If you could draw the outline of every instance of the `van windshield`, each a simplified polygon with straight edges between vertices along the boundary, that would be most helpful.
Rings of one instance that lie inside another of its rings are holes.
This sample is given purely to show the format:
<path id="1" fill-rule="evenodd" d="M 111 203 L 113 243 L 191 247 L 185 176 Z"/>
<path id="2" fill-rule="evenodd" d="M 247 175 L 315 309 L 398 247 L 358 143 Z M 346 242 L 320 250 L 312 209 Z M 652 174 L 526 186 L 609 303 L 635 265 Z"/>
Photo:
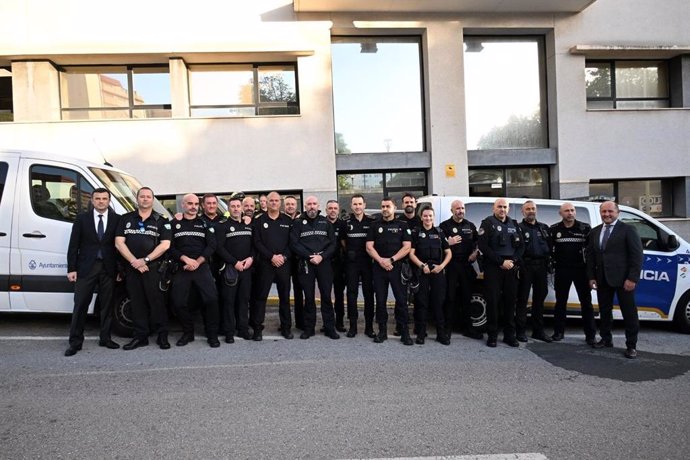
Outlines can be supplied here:
<path id="1" fill-rule="evenodd" d="M 91 167 L 90 169 L 103 184 L 111 193 L 114 199 L 118 201 L 127 211 L 134 211 L 136 208 L 136 193 L 142 186 L 136 178 L 117 171 Z M 172 218 L 170 214 L 161 204 L 156 198 L 153 207 L 155 211 L 169 219 Z"/>

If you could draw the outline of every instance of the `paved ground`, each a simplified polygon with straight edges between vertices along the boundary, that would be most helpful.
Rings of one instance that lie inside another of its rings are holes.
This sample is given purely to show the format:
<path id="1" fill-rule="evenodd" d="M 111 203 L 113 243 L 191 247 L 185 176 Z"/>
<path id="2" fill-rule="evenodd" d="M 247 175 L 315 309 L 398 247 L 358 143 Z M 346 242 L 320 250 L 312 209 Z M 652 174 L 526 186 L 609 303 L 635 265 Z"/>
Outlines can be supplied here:
<path id="1" fill-rule="evenodd" d="M 499 458 L 543 459 L 618 458 L 688 458 L 690 447 L 690 338 L 661 326 L 647 325 L 642 330 L 639 360 L 624 359 L 622 330 L 615 331 L 615 349 L 593 350 L 585 345 L 577 322 L 573 322 L 563 343 L 549 345 L 535 342 L 514 350 L 500 343 L 497 349 L 489 349 L 482 342 L 454 336 L 448 348 L 432 341 L 407 348 L 393 337 L 381 346 L 362 336 L 334 341 L 319 335 L 309 340 L 286 341 L 278 337 L 274 312 L 264 342 L 238 342 L 210 350 L 200 333 L 189 346 L 163 351 L 154 346 L 128 352 L 97 347 L 95 323 L 91 320 L 84 349 L 73 358 L 63 357 L 69 321 L 67 316 L 0 316 L 0 415 L 0 458 L 350 458 L 375 458 L 523 453 Z"/>

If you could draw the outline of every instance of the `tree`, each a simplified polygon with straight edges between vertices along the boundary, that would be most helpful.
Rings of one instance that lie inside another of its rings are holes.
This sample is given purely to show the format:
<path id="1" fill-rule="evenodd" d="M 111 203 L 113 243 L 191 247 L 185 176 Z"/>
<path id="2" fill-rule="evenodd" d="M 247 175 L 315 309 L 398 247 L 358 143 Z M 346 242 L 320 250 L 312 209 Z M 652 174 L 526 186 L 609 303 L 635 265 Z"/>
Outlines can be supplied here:
<path id="1" fill-rule="evenodd" d="M 478 149 L 483 150 L 489 149 L 512 148 L 533 148 L 543 146 L 542 124 L 539 109 L 530 116 L 511 115 L 503 126 L 496 126 L 480 138 L 478 142 Z"/>
<path id="2" fill-rule="evenodd" d="M 348 147 L 345 141 L 342 133 L 335 132 L 335 136 L 336 150 L 336 154 L 347 154 L 351 153 L 351 151 Z"/>
<path id="3" fill-rule="evenodd" d="M 260 102 L 296 102 L 296 96 L 284 79 L 282 75 L 273 75 L 269 74 L 261 77 L 259 81 Z"/>

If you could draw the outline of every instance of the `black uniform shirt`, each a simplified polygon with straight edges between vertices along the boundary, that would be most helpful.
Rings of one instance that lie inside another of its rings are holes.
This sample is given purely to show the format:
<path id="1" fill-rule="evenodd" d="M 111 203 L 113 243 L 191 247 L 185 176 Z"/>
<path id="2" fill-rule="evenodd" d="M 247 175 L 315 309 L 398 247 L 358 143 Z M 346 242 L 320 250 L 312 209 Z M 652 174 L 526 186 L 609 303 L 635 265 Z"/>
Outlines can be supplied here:
<path id="1" fill-rule="evenodd" d="M 592 227 L 589 224 L 575 220 L 573 227 L 568 228 L 561 222 L 555 224 L 550 227 L 550 233 L 553 243 L 553 252 L 556 265 L 557 268 L 585 268 L 585 249 L 587 245 L 587 239 Z"/>
<path id="2" fill-rule="evenodd" d="M 285 214 L 281 212 L 276 219 L 271 219 L 268 212 L 262 214 L 254 220 L 252 224 L 254 228 L 254 243 L 257 253 L 264 259 L 270 261 L 274 254 L 280 254 L 287 258 L 291 256 L 290 243 L 290 233 L 293 222 L 293 220 Z"/>
<path id="3" fill-rule="evenodd" d="M 422 226 L 413 240 L 415 255 L 418 259 L 424 263 L 435 264 L 439 264 L 443 261 L 446 249 L 450 249 L 446 237 L 445 233 L 440 227 L 433 227 L 427 230 Z"/>
<path id="4" fill-rule="evenodd" d="M 410 230 L 412 236 L 414 237 L 418 232 L 422 226 L 422 222 L 420 218 L 416 215 L 409 219 L 404 213 L 397 218 L 402 222 L 406 223 L 407 226 Z"/>
<path id="5" fill-rule="evenodd" d="M 492 215 L 483 220 L 478 231 L 478 244 L 486 262 L 499 266 L 507 259 L 511 259 L 516 262 L 519 262 L 524 251 L 524 246 L 518 223 L 508 217 L 504 223 Z"/>
<path id="6" fill-rule="evenodd" d="M 524 254 L 524 258 L 535 259 L 546 259 L 549 257 L 551 250 L 551 239 L 549 233 L 549 228 L 546 224 L 539 222 L 532 224 L 529 223 L 524 220 L 519 225 L 523 234 L 525 247 Z"/>
<path id="7" fill-rule="evenodd" d="M 171 256 L 174 260 L 179 261 L 182 255 L 195 259 L 202 256 L 208 261 L 217 248 L 217 240 L 214 228 L 207 225 L 205 221 L 199 217 L 192 219 L 187 219 L 183 217 L 181 220 L 173 220 L 172 224 L 172 241 L 170 251 Z"/>
<path id="8" fill-rule="evenodd" d="M 370 216 L 363 215 L 361 222 L 352 214 L 349 219 L 345 222 L 346 230 L 341 237 L 345 242 L 345 248 L 347 256 L 347 260 L 352 261 L 369 259 L 366 249 L 367 236 L 370 228 L 374 221 Z"/>
<path id="9" fill-rule="evenodd" d="M 440 228 L 443 230 L 447 237 L 462 236 L 462 242 L 449 246 L 453 255 L 453 259 L 465 263 L 469 263 L 469 257 L 477 247 L 478 236 L 476 226 L 471 222 L 465 219 L 458 223 L 452 217 L 440 224 Z"/>
<path id="10" fill-rule="evenodd" d="M 387 221 L 380 219 L 372 223 L 367 236 L 367 241 L 374 241 L 374 248 L 381 257 L 385 258 L 389 258 L 395 255 L 403 246 L 403 242 L 410 241 L 412 233 L 405 222 L 398 220 Z"/>
<path id="11" fill-rule="evenodd" d="M 336 245 L 333 256 L 333 261 L 338 262 L 342 261 L 343 255 L 343 250 L 341 242 L 343 240 L 347 230 L 347 226 L 345 221 L 339 218 L 334 222 L 330 222 L 333 228 L 335 237 Z"/>
<path id="12" fill-rule="evenodd" d="M 167 219 L 153 211 L 149 217 L 143 221 L 138 211 L 133 211 L 123 215 L 119 221 L 116 233 L 116 237 L 125 237 L 125 243 L 130 252 L 138 259 L 148 256 L 162 240 L 171 240 L 171 226 Z"/>
<path id="13" fill-rule="evenodd" d="M 312 254 L 320 254 L 324 260 L 330 260 L 333 256 L 336 246 L 336 242 L 333 225 L 329 222 L 327 218 L 319 214 L 314 219 L 310 218 L 304 213 L 300 218 L 294 220 L 291 235 L 291 248 L 296 255 L 304 259 L 308 259 Z"/>
<path id="14" fill-rule="evenodd" d="M 238 261 L 254 256 L 253 241 L 253 228 L 251 224 L 245 224 L 242 219 L 240 221 L 236 221 L 231 218 L 216 225 L 216 229 L 218 234 L 218 242 L 217 255 L 225 262 L 234 266 Z"/>

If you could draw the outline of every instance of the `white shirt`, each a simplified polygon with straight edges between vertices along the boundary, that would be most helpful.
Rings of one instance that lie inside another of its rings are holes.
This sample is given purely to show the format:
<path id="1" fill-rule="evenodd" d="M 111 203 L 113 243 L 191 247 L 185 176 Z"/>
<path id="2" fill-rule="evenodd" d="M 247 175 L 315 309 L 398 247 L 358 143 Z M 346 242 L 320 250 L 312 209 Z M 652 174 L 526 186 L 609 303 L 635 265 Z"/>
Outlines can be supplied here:
<path id="1" fill-rule="evenodd" d="M 93 210 L 94 220 L 94 228 L 96 229 L 96 233 L 98 233 L 99 214 L 103 216 L 102 220 L 103 222 L 104 233 L 107 226 L 108 210 L 107 210 L 102 214 L 101 214 L 95 209 Z"/>

